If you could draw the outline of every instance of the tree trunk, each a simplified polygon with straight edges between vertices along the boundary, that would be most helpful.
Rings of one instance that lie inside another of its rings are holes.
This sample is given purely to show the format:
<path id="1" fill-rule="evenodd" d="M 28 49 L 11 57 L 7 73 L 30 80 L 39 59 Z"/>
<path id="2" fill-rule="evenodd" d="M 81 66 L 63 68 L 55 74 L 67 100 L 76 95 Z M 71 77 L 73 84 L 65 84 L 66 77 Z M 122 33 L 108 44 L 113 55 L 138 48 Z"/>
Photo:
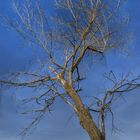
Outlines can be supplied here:
<path id="1" fill-rule="evenodd" d="M 75 111 L 80 121 L 81 126 L 85 129 L 89 136 L 91 140 L 101 140 L 101 135 L 100 131 L 97 127 L 95 123 L 92 118 L 92 117 L 89 111 L 84 105 L 80 97 L 70 84 L 66 82 L 64 85 L 64 87 L 67 92 L 67 93 L 73 101 L 75 103 L 76 111 Z"/>
<path id="2" fill-rule="evenodd" d="M 101 140 L 101 137 L 100 132 L 92 118 L 89 111 L 87 110 L 89 109 L 87 109 L 83 107 L 83 108 L 78 109 L 77 107 L 78 112 L 77 110 L 77 115 L 80 121 L 81 126 L 86 130 L 91 140 Z"/>
<path id="3" fill-rule="evenodd" d="M 101 116 L 101 132 L 102 130 L 101 135 L 101 140 L 105 140 L 105 120 L 104 109 L 100 112 L 102 113 Z"/>

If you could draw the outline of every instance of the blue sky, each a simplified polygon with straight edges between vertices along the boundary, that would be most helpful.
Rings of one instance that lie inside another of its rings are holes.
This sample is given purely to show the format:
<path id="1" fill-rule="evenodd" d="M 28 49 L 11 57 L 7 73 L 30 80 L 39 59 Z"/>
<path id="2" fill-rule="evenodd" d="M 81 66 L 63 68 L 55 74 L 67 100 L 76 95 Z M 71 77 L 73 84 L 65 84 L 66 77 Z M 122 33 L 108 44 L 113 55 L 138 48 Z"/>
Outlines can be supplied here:
<path id="1" fill-rule="evenodd" d="M 97 80 L 99 74 L 103 73 L 104 69 L 108 70 L 112 69 L 116 72 L 123 72 L 123 73 L 131 71 L 135 74 L 140 74 L 140 55 L 139 57 L 140 49 L 139 45 L 140 43 L 139 35 L 140 36 L 140 0 L 128 0 L 125 10 L 130 14 L 130 23 L 129 27 L 131 31 L 132 30 L 134 38 L 132 43 L 128 44 L 130 48 L 130 55 L 126 56 L 116 53 L 110 53 L 106 56 L 106 60 L 105 64 L 95 64 L 96 69 L 94 71 L 92 75 L 88 80 L 86 84 L 89 85 L 92 83 L 98 87 L 99 80 Z M 87 135 L 81 128 L 77 120 L 73 115 L 69 107 L 64 104 L 60 102 L 56 104 L 54 113 L 46 115 L 46 117 L 41 122 L 30 137 L 24 138 L 27 140 L 63 140 L 87 140 L 89 139 Z M 38 52 L 30 47 L 27 47 L 23 40 L 14 32 L 6 28 L 0 24 L 0 75 L 6 74 L 6 73 L 26 70 L 30 68 L 31 64 L 34 64 L 37 53 Z M 133 93 L 129 94 L 125 96 L 125 101 L 121 99 L 118 103 L 114 104 L 114 110 L 115 114 L 116 126 L 120 129 L 116 133 L 110 134 L 109 132 L 107 140 L 140 140 L 140 134 L 139 132 L 140 128 L 140 99 L 140 95 L 138 90 Z M 31 120 L 33 116 L 24 116 L 17 113 L 17 109 L 16 105 L 18 101 L 14 94 L 14 90 L 11 89 L 10 91 L 2 91 L 0 112 L 0 140 L 20 140 L 20 137 L 18 137 L 20 130 L 26 126 Z M 0 0 L 0 14 L 7 14 L 13 16 L 11 13 L 11 0 Z M 91 91 L 90 86 L 85 90 Z M 110 119 L 106 120 L 109 124 Z M 22 92 L 27 92 L 26 90 Z"/>

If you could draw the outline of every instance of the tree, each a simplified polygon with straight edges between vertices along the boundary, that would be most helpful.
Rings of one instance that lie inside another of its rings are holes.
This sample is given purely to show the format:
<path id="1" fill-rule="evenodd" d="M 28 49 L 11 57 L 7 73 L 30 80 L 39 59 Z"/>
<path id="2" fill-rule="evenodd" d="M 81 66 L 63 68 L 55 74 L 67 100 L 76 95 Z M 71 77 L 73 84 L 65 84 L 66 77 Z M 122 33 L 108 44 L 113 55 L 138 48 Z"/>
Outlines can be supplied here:
<path id="1" fill-rule="evenodd" d="M 44 114 L 49 111 L 51 106 L 55 103 L 56 99 L 59 97 L 69 106 L 70 106 L 79 120 L 80 124 L 88 134 L 91 140 L 106 140 L 106 130 L 105 121 L 106 113 L 111 113 L 113 122 L 113 113 L 111 107 L 114 101 L 123 94 L 139 88 L 140 84 L 140 76 L 130 79 L 128 75 L 119 80 L 111 70 L 106 78 L 112 82 L 112 86 L 109 90 L 105 91 L 101 98 L 100 98 L 94 94 L 93 97 L 94 107 L 90 104 L 86 105 L 80 93 L 84 90 L 81 86 L 81 82 L 86 80 L 82 76 L 80 67 L 83 62 L 90 63 L 87 58 L 87 54 L 93 56 L 93 60 L 95 55 L 104 55 L 108 50 L 112 50 L 112 48 L 123 49 L 124 35 L 122 28 L 124 24 L 122 20 L 119 20 L 119 10 L 121 2 L 120 0 L 116 1 L 106 0 L 56 0 L 55 3 L 56 9 L 53 10 L 52 14 L 54 14 L 53 19 L 50 14 L 46 15 L 46 11 L 41 6 L 39 2 L 29 1 L 23 5 L 23 3 L 14 2 L 13 6 L 17 16 L 15 20 L 5 17 L 3 18 L 4 22 L 15 30 L 26 40 L 32 43 L 34 46 L 44 50 L 46 54 L 46 60 L 43 61 L 41 69 L 36 72 L 15 73 L 6 77 L 6 80 L 0 80 L 1 85 L 8 85 L 22 88 L 25 87 L 39 89 L 45 89 L 43 93 L 24 101 L 27 102 L 33 102 L 37 104 L 39 109 L 31 110 L 39 114 L 37 117 L 22 133 L 24 136 L 30 130 L 32 126 L 39 122 Z M 98 125 L 91 113 L 92 112 L 99 114 L 99 123 Z M 39 108 L 41 104 L 44 108 Z M 60 55 L 62 59 L 60 60 Z"/>

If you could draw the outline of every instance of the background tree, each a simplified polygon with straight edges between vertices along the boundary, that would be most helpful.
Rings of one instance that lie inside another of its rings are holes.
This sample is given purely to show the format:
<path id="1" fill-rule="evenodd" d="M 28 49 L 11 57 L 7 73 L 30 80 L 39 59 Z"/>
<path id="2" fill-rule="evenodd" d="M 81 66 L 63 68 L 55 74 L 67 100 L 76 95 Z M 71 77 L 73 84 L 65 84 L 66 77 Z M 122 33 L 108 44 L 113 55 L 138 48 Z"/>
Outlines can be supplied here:
<path id="1" fill-rule="evenodd" d="M 112 117 L 112 125 L 114 116 L 111 107 L 113 102 L 124 93 L 129 92 L 139 87 L 140 77 L 133 78 L 126 76 L 119 80 L 111 70 L 106 78 L 112 82 L 110 89 L 106 90 L 99 99 L 96 93 L 93 93 L 93 101 L 87 105 L 80 93 L 84 90 L 81 85 L 81 81 L 86 82 L 85 77 L 82 77 L 81 68 L 82 62 L 89 63 L 90 59 L 87 59 L 87 55 L 91 55 L 94 60 L 96 55 L 104 55 L 108 50 L 112 50 L 113 47 L 123 51 L 126 30 L 123 30 L 125 20 L 120 18 L 121 14 L 119 11 L 121 1 L 102 0 L 65 0 L 67 1 L 59 0 L 54 1 L 55 7 L 50 15 L 47 11 L 43 9 L 38 1 L 27 1 L 23 4 L 22 2 L 14 2 L 13 5 L 17 17 L 15 19 L 7 17 L 3 18 L 4 22 L 15 30 L 27 41 L 31 42 L 35 47 L 42 48 L 46 54 L 46 59 L 41 63 L 41 68 L 35 72 L 16 73 L 5 76 L 6 80 L 0 80 L 3 85 L 8 85 L 23 88 L 33 88 L 44 92 L 27 99 L 23 101 L 36 103 L 35 109 L 29 111 L 38 113 L 38 115 L 28 127 L 23 130 L 23 136 L 35 125 L 40 121 L 46 112 L 51 111 L 51 107 L 59 97 L 72 108 L 79 120 L 81 125 L 87 132 L 91 140 L 105 140 L 106 134 L 105 118 L 107 113 L 111 113 Z M 94 117 L 90 114 L 92 112 L 99 114 L 99 123 L 96 122 Z"/>

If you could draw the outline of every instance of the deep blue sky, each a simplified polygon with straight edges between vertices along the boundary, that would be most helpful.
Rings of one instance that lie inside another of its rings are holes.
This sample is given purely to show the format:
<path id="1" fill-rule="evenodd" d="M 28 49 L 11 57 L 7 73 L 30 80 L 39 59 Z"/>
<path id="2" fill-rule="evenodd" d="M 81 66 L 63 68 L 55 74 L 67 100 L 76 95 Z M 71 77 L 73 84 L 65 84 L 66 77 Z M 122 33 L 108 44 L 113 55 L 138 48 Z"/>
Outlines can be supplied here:
<path id="1" fill-rule="evenodd" d="M 140 46 L 139 48 L 140 40 L 140 0 L 128 0 L 125 10 L 130 14 L 130 24 L 129 28 L 133 33 L 133 42 L 129 45 L 131 49 L 129 57 L 115 53 L 111 53 L 106 56 L 106 63 L 102 69 L 101 65 L 97 65 L 95 72 L 89 79 L 87 85 L 92 83 L 96 84 L 95 82 L 98 74 L 102 73 L 103 69 L 105 68 L 109 70 L 111 69 L 117 72 L 126 72 L 131 71 L 135 74 L 140 74 Z M 45 119 L 40 123 L 37 129 L 31 136 L 26 138 L 28 140 L 63 140 L 88 140 L 88 136 L 86 134 L 79 125 L 77 120 L 73 117 L 69 122 L 68 120 L 72 114 L 68 107 L 61 107 L 65 104 L 61 103 L 56 105 L 56 110 L 53 114 L 47 115 Z M 34 48 L 33 52 L 30 47 L 27 47 L 23 40 L 14 32 L 0 25 L 0 75 L 6 74 L 6 73 L 20 70 L 20 71 L 24 70 L 29 69 L 35 58 L 36 58 L 37 52 Z M 120 101 L 120 105 L 115 104 L 116 124 L 120 130 L 116 133 L 112 135 L 109 134 L 107 140 L 140 140 L 140 134 L 139 132 L 140 128 L 140 100 L 140 96 L 139 92 L 134 92 L 136 93 L 126 95 L 126 101 Z M 10 90 L 2 93 L 1 105 L 0 110 L 0 140 L 20 140 L 20 138 L 16 136 L 20 131 L 31 119 L 20 115 L 16 113 L 16 108 L 15 104 L 16 98 L 13 96 L 11 96 L 14 91 Z M 13 16 L 11 13 L 11 0 L 0 0 L 0 14 L 7 14 Z M 90 86 L 87 90 L 91 91 Z M 108 118 L 108 122 L 110 121 Z"/>

